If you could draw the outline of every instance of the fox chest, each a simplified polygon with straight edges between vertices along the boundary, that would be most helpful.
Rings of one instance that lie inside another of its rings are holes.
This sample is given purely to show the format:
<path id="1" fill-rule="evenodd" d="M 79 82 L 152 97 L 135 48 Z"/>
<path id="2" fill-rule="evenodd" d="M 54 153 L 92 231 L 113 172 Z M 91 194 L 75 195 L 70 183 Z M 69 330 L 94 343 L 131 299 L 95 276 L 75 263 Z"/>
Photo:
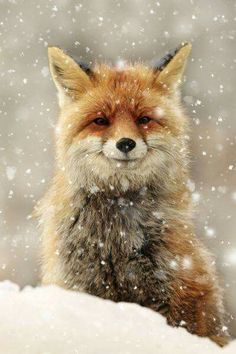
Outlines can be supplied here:
<path id="1" fill-rule="evenodd" d="M 117 301 L 143 301 L 147 301 L 147 297 L 155 298 L 158 288 L 160 292 L 160 296 L 163 295 L 165 285 L 168 280 L 168 271 L 162 267 L 158 261 L 158 254 L 161 244 L 158 237 L 161 230 L 161 220 L 152 220 L 153 216 L 151 212 L 140 205 L 136 205 L 131 200 L 118 199 L 107 204 L 103 204 L 95 208 L 90 205 L 85 206 L 78 214 L 73 217 L 67 232 L 63 237 L 60 253 L 62 257 L 66 276 L 65 280 L 70 287 L 88 292 L 92 294 Z"/>

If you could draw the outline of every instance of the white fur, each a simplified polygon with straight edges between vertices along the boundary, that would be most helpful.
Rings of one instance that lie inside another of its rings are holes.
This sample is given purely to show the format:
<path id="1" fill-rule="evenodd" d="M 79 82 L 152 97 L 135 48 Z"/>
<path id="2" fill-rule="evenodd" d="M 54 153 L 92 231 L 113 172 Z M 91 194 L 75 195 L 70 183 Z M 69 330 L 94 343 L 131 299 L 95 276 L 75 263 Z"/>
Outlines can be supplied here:
<path id="1" fill-rule="evenodd" d="M 120 186 L 122 190 L 133 187 L 137 188 L 141 188 L 151 181 L 158 182 L 164 188 L 169 179 L 178 174 L 184 169 L 181 163 L 182 159 L 176 152 L 180 151 L 181 139 L 177 139 L 169 135 L 169 137 L 160 134 L 149 136 L 146 143 L 140 139 L 136 140 L 137 146 L 127 154 L 130 160 L 121 152 L 115 146 L 116 141 L 110 139 L 104 143 L 100 137 L 89 137 L 82 140 L 78 140 L 73 143 L 67 151 L 65 165 L 69 180 L 71 184 L 88 189 L 96 187 L 103 188 L 110 185 L 114 187 Z"/>

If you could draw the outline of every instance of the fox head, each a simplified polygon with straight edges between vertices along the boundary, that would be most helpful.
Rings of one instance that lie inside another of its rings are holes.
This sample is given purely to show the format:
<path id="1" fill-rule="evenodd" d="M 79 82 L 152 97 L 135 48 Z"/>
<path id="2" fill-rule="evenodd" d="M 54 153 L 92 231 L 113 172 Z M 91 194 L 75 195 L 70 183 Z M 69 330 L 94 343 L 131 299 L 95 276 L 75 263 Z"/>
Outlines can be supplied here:
<path id="1" fill-rule="evenodd" d="M 149 67 L 141 63 L 126 64 L 122 67 L 114 67 L 104 64 L 97 64 L 92 68 L 77 62 L 57 47 L 49 47 L 49 63 L 52 76 L 58 90 L 59 104 L 61 113 L 56 131 L 58 168 L 68 177 L 69 184 L 73 187 L 85 188 L 94 191 L 107 188 L 125 190 L 130 188 L 135 190 L 153 183 L 162 188 L 171 180 L 172 185 L 176 184 L 186 167 L 186 158 L 187 120 L 181 107 L 180 93 L 180 85 L 187 58 L 191 49 L 191 45 L 186 43 L 160 60 L 156 66 Z"/>

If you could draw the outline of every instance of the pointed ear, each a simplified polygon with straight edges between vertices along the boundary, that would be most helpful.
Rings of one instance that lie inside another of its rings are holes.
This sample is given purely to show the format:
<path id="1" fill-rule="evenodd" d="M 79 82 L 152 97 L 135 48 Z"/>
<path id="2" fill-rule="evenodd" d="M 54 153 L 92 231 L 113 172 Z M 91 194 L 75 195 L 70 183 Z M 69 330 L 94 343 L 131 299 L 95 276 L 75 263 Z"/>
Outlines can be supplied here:
<path id="1" fill-rule="evenodd" d="M 55 84 L 58 90 L 59 104 L 61 107 L 67 103 L 77 99 L 92 86 L 91 80 L 91 76 L 92 72 L 87 65 L 80 63 L 75 62 L 72 58 L 63 52 L 60 48 L 56 47 L 49 47 L 48 52 L 49 64 L 52 77 Z"/>
<path id="2" fill-rule="evenodd" d="M 175 49 L 171 51 L 157 63 L 154 69 L 157 74 L 156 83 L 163 89 L 173 92 L 176 90 L 181 83 L 182 76 L 185 68 L 188 57 L 192 47 L 190 43 L 186 43 Z"/>

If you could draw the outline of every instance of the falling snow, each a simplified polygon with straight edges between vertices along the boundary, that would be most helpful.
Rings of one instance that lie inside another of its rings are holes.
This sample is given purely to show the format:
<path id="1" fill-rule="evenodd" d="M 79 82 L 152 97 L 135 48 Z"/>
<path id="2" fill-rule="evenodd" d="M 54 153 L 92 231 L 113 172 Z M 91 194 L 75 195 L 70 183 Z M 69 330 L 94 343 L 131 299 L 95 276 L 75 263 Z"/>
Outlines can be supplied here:
<path id="1" fill-rule="evenodd" d="M 236 128 L 234 92 L 235 88 L 235 35 L 235 1 L 204 0 L 162 1 L 150 0 L 146 1 L 126 0 L 109 2 L 100 0 L 82 1 L 27 1 L 0 1 L 0 35 L 1 91 L 0 114 L 0 174 L 1 178 L 0 231 L 0 279 L 10 279 L 22 286 L 27 284 L 36 285 L 39 280 L 39 264 L 38 260 L 39 236 L 35 221 L 30 216 L 34 206 L 46 190 L 53 172 L 54 160 L 54 142 L 53 137 L 58 111 L 56 93 L 50 78 L 47 55 L 47 45 L 56 45 L 67 50 L 80 60 L 90 63 L 106 61 L 112 62 L 121 72 L 130 61 L 141 61 L 149 64 L 183 41 L 192 41 L 193 49 L 182 84 L 182 98 L 191 128 L 186 139 L 190 144 L 192 152 L 190 157 L 191 177 L 187 182 L 195 213 L 196 234 L 206 244 L 214 255 L 225 291 L 226 302 L 229 312 L 231 332 L 236 336 L 236 307 L 235 303 L 236 285 L 235 277 L 236 255 Z M 191 267 L 191 259 L 180 260 L 173 258 L 170 265 L 173 270 Z M 159 119 L 165 114 L 159 106 L 155 113 Z M 170 347 L 170 352 L 176 352 L 170 341 L 165 339 Z M 99 334 L 99 321 L 92 324 Z M 127 190 L 128 182 L 123 180 L 123 191 Z M 91 193 L 99 192 L 97 186 L 92 186 Z M 157 210 L 154 217 L 161 220 L 162 216 Z M 20 308 L 18 303 L 13 310 L 17 312 Z M 145 187 L 139 193 L 145 197 Z M 50 313 L 46 312 L 44 320 L 50 317 Z M 139 341 L 135 352 L 142 347 Z M 52 328 L 55 338 L 60 338 Z M 152 336 L 153 340 L 158 341 L 158 336 Z M 119 341 L 118 337 L 114 336 L 114 341 Z M 76 318 L 73 329 L 77 327 Z M 139 332 L 145 331 L 144 325 Z M 176 345 L 181 345 L 176 339 Z"/>
<path id="2" fill-rule="evenodd" d="M 6 173 L 8 180 L 13 180 L 15 178 L 16 172 L 16 168 L 12 166 L 7 166 L 6 171 Z"/>

